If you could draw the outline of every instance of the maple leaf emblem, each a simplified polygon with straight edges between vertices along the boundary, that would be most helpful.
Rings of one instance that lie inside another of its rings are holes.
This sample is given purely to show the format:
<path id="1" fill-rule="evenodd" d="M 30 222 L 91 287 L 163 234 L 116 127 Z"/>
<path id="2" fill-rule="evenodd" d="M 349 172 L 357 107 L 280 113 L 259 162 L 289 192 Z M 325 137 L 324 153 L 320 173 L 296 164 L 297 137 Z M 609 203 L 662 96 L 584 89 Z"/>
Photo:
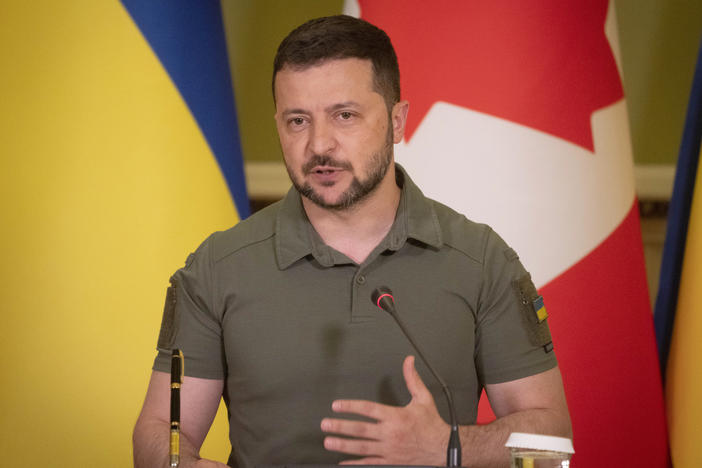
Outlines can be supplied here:
<path id="1" fill-rule="evenodd" d="M 607 0 L 572 2 L 560 0 L 540 0 L 536 2 L 490 1 L 444 1 L 404 0 L 399 9 L 396 3 L 360 0 L 362 17 L 384 29 L 393 41 L 400 65 L 403 97 L 412 103 L 405 133 L 408 142 L 433 104 L 438 101 L 448 102 L 528 126 L 561 138 L 592 151 L 594 147 L 590 119 L 592 112 L 622 99 L 623 92 L 617 66 L 604 30 L 608 4 Z"/>

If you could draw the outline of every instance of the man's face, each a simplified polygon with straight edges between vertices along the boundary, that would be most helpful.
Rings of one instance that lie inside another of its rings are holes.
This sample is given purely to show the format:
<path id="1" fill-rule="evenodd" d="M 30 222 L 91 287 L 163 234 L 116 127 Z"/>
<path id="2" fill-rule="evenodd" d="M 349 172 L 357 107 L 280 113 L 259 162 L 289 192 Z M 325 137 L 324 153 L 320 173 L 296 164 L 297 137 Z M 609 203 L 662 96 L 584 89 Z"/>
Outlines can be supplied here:
<path id="1" fill-rule="evenodd" d="M 401 141 L 404 122 L 403 114 L 399 131 L 395 131 L 393 120 L 389 115 L 382 96 L 373 89 L 372 66 L 370 60 L 352 59 L 331 60 L 303 69 L 284 68 L 278 72 L 275 81 L 276 109 L 276 123 L 287 170 L 294 185 L 301 194 L 321 207 L 339 210 L 348 208 L 372 193 L 385 176 L 393 158 L 393 142 Z"/>

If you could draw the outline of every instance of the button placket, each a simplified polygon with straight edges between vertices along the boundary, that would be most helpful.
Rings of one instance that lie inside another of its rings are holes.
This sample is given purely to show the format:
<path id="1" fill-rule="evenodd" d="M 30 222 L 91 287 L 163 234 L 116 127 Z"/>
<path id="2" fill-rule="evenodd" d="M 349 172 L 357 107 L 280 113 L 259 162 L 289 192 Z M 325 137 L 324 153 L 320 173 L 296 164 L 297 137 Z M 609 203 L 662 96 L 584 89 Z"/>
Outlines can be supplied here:
<path id="1" fill-rule="evenodd" d="M 368 313 L 365 302 L 367 301 L 366 295 L 368 295 L 366 285 L 368 279 L 360 267 L 353 277 L 352 290 L 352 304 L 351 319 L 356 322 L 361 321 L 366 321 L 371 317 Z"/>

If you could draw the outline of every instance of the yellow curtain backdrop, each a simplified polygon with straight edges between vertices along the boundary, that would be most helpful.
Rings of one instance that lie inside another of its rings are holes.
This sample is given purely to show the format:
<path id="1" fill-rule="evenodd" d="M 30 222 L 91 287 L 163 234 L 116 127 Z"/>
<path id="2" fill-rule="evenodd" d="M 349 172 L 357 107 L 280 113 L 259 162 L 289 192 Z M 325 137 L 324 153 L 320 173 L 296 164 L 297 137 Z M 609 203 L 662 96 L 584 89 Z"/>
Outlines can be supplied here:
<path id="1" fill-rule="evenodd" d="M 126 11 L 118 1 L 75 0 L 68 2 L 4 2 L 0 19 L 1 59 L 0 167 L 2 323 L 0 330 L 0 449 L 3 466 L 86 466 L 123 467 L 131 465 L 131 432 L 143 400 L 150 371 L 169 276 L 211 231 L 228 228 L 239 219 L 217 164 L 196 124 L 171 81 Z M 229 449 L 222 411 L 203 451 L 207 455 L 225 462 Z"/>
<path id="2" fill-rule="evenodd" d="M 680 283 L 673 335 L 671 341 L 667 369 L 666 388 L 667 411 L 672 460 L 676 468 L 697 467 L 702 457 L 700 453 L 700 422 L 702 418 L 702 402 L 700 398 L 700 388 L 702 388 L 702 365 L 699 360 L 702 355 L 702 315 L 700 306 L 702 279 L 702 163 L 697 170 Z"/>

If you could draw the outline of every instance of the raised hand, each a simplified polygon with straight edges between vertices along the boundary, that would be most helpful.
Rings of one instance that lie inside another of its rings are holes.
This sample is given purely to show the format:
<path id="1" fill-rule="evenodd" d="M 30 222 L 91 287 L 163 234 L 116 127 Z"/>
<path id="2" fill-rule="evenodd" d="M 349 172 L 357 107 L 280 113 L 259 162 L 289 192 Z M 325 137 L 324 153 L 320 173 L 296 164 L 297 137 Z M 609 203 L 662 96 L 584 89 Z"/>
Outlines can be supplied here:
<path id="1" fill-rule="evenodd" d="M 404 465 L 408 464 L 441 466 L 445 464 L 450 426 L 443 421 L 438 412 L 432 395 L 422 381 L 414 366 L 414 356 L 408 356 L 403 363 L 403 375 L 412 400 L 405 407 L 395 407 L 365 400 L 337 400 L 332 403 L 332 410 L 337 413 L 357 414 L 375 420 L 375 422 L 350 421 L 345 419 L 327 418 L 322 420 L 321 427 L 324 432 L 346 437 L 328 436 L 324 438 L 324 445 L 327 450 L 363 457 L 358 459 L 341 462 L 345 464 L 387 464 Z"/>

